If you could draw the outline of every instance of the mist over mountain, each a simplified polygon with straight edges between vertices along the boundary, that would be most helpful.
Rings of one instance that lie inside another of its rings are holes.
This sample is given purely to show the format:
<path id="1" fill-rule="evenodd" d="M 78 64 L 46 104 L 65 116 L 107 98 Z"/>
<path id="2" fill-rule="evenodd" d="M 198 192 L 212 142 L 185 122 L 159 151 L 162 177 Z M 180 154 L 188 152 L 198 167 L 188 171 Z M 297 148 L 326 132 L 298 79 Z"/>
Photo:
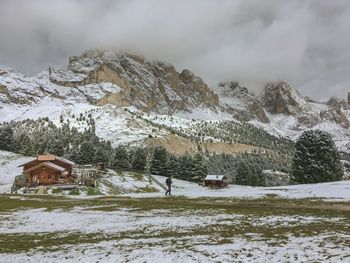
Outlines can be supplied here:
<path id="1" fill-rule="evenodd" d="M 296 87 L 304 94 L 319 99 L 325 99 L 332 95 L 345 96 L 349 87 L 348 79 L 350 62 L 348 25 L 350 24 L 350 2 L 342 0 L 328 2 L 311 0 L 303 1 L 219 1 L 166 1 L 162 0 L 134 1 L 113 1 L 109 0 L 95 1 L 66 0 L 58 1 L 35 0 L 31 1 L 10 0 L 1 0 L 0 5 L 0 64 L 10 66 L 27 74 L 34 74 L 47 69 L 48 65 L 59 66 L 65 65 L 67 56 L 79 54 L 87 49 L 96 48 L 140 54 L 151 60 L 159 60 L 172 63 L 180 73 L 185 68 L 189 68 L 211 86 L 215 86 L 218 82 L 235 80 L 251 89 L 260 91 L 268 82 L 284 80 Z"/>

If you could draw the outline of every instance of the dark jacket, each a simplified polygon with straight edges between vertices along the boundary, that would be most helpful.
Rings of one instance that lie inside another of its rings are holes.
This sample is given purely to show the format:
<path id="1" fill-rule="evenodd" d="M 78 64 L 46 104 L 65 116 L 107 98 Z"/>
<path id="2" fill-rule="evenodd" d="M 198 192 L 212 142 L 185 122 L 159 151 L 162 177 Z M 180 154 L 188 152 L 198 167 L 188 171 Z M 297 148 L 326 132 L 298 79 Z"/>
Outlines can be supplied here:
<path id="1" fill-rule="evenodd" d="M 169 187 L 172 183 L 172 181 L 170 177 L 166 179 L 166 183 Z"/>

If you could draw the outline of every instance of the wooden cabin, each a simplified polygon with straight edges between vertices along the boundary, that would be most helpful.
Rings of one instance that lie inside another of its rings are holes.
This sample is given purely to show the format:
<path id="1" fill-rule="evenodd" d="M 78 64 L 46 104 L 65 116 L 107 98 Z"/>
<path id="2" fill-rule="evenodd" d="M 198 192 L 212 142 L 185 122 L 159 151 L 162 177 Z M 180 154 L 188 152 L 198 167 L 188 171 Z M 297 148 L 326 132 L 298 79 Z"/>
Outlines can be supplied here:
<path id="1" fill-rule="evenodd" d="M 19 167 L 23 167 L 23 173 L 26 177 L 27 185 L 30 187 L 41 185 L 64 184 L 73 182 L 74 180 L 72 173 L 72 168 L 75 163 L 63 158 L 54 155 L 48 154 L 43 155 L 39 155 L 37 158 L 19 166 Z"/>
<path id="2" fill-rule="evenodd" d="M 204 185 L 208 187 L 223 188 L 228 186 L 228 180 L 226 176 L 222 175 L 207 175 L 205 179 L 204 180 Z"/>

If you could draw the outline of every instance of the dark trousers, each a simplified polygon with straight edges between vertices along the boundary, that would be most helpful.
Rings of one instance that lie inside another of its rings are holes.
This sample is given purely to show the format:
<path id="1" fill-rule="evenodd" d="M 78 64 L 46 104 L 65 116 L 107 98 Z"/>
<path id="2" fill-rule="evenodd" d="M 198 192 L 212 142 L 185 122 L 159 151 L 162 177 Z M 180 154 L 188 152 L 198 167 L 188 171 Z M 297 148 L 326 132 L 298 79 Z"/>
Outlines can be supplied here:
<path id="1" fill-rule="evenodd" d="M 167 185 L 168 188 L 166 192 L 165 191 L 165 195 L 169 195 L 167 194 L 171 195 L 171 185 Z"/>

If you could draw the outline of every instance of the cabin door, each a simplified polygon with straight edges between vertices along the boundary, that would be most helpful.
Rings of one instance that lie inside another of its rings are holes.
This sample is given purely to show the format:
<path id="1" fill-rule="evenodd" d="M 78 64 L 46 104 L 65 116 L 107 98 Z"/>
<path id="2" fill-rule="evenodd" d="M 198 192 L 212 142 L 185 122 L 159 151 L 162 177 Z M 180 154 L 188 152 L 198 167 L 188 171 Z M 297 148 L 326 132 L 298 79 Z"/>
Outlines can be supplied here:
<path id="1" fill-rule="evenodd" d="M 44 182 L 44 184 L 50 180 L 48 180 L 49 178 L 49 171 L 43 170 L 41 174 L 41 181 L 42 185 Z"/>

